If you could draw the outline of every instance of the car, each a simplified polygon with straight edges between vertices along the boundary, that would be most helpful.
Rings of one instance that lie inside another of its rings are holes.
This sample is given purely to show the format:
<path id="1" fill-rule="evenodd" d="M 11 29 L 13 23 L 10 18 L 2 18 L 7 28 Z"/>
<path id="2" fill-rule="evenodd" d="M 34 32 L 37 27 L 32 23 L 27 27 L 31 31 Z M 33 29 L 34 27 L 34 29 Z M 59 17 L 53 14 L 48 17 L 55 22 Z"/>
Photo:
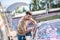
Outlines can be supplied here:
<path id="1" fill-rule="evenodd" d="M 54 38 L 55 40 L 56 37 L 60 37 L 60 19 L 55 19 L 53 20 L 52 20 L 40 22 L 36 25 L 38 25 L 38 28 L 36 32 L 36 38 L 35 36 L 36 40 L 48 40 L 48 39 L 52 40 Z M 59 39 L 60 39 L 60 38 L 56 38 Z"/>

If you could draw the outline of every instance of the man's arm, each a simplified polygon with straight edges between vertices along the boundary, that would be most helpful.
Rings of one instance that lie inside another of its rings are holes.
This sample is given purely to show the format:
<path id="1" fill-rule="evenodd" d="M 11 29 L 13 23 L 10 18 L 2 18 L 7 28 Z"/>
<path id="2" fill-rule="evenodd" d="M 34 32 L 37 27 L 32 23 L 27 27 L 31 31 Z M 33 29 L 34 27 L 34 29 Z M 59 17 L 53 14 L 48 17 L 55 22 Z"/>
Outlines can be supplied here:
<path id="1" fill-rule="evenodd" d="M 33 39 L 35 37 L 37 28 L 37 22 L 33 19 L 31 17 L 31 20 L 34 25 L 34 27 L 32 31 L 33 31 Z"/>

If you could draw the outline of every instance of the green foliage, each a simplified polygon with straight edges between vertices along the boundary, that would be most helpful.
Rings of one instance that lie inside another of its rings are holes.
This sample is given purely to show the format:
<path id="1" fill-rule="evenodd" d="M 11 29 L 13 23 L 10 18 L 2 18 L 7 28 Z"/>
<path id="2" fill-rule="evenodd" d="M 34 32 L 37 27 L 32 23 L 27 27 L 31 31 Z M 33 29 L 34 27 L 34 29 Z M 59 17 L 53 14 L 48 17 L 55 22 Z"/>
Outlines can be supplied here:
<path id="1" fill-rule="evenodd" d="M 15 13 L 21 13 L 26 11 L 26 9 L 24 7 L 21 9 L 20 10 L 18 6 L 15 10 Z"/>
<path id="2" fill-rule="evenodd" d="M 23 6 L 23 12 L 27 11 L 26 10 Z"/>
<path id="3" fill-rule="evenodd" d="M 60 7 L 60 3 L 56 4 L 53 3 L 54 0 L 42 0 L 41 2 L 40 0 L 32 0 L 31 4 L 30 4 L 29 9 L 30 9 L 30 11 L 38 11 L 38 10 L 44 10 L 46 7 L 45 7 L 47 3 L 47 7 L 49 10 L 50 8 L 57 8 Z M 44 2 L 43 2 L 44 1 Z"/>
<path id="4" fill-rule="evenodd" d="M 56 4 L 52 4 L 51 7 L 52 8 L 60 8 L 60 3 Z"/>
<path id="5" fill-rule="evenodd" d="M 32 3 L 31 3 L 29 8 L 31 12 L 32 11 L 38 11 L 40 7 L 39 4 L 40 4 L 40 0 L 32 0 Z M 32 5 L 32 10 L 31 8 Z"/>

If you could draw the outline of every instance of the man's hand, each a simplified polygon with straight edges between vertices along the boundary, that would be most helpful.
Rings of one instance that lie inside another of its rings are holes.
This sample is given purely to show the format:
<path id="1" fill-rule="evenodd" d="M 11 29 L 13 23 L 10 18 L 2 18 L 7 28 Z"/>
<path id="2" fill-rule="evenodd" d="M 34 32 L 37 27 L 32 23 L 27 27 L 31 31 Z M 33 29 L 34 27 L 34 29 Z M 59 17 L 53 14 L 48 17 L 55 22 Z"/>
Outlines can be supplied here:
<path id="1" fill-rule="evenodd" d="M 27 31 L 26 29 L 25 34 L 31 32 L 33 30 L 31 29 L 28 30 Z"/>

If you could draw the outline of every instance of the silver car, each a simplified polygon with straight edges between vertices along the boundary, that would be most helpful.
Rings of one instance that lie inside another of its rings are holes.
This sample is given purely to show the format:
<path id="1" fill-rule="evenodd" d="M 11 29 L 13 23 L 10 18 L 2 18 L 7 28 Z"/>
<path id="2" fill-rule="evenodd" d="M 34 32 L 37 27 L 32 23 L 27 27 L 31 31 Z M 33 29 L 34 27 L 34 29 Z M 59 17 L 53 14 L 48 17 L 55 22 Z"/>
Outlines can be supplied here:
<path id="1" fill-rule="evenodd" d="M 51 39 L 57 40 L 58 39 L 59 40 L 60 38 L 60 19 L 54 19 L 56 20 L 52 20 L 41 22 L 37 24 L 38 26 L 38 28 L 36 34 L 36 40 L 53 40 Z"/>

